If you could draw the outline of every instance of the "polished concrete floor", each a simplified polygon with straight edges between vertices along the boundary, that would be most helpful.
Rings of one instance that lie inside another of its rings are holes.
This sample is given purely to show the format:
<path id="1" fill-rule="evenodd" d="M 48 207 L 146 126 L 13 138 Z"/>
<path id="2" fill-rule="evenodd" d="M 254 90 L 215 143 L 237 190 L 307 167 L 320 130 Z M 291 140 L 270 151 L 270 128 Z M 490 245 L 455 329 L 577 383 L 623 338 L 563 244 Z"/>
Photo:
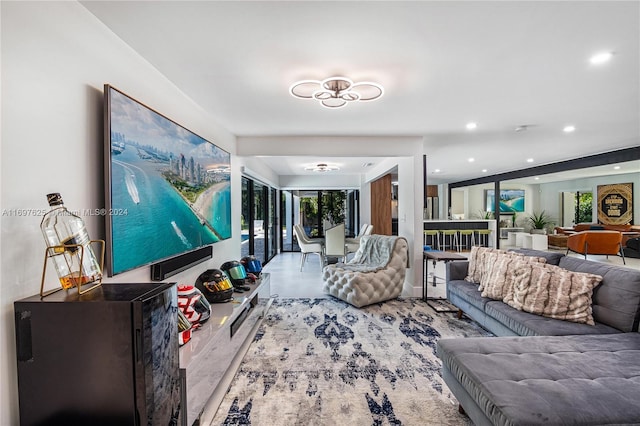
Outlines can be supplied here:
<path id="1" fill-rule="evenodd" d="M 315 255 L 309 255 L 301 272 L 300 269 L 301 254 L 296 252 L 287 252 L 276 255 L 262 270 L 271 274 L 271 292 L 273 296 L 288 298 L 316 298 L 329 297 L 322 292 L 322 270 L 319 257 Z M 446 290 L 444 281 L 445 271 L 443 262 L 437 262 L 435 271 L 436 277 L 436 287 L 431 286 L 433 276 L 429 277 L 428 293 L 429 297 L 444 297 Z M 603 256 L 589 255 L 589 260 L 627 267 L 640 270 L 640 259 L 626 258 L 626 265 L 623 265 L 622 258 L 618 256 Z M 433 273 L 433 266 L 431 262 L 428 267 L 429 274 Z M 584 256 L 571 252 L 571 256 L 580 257 Z M 564 253 L 566 250 L 548 250 Z M 461 255 L 468 255 L 468 252 L 462 252 Z M 507 249 L 510 247 L 501 247 Z M 406 294 L 402 296 L 411 296 Z"/>

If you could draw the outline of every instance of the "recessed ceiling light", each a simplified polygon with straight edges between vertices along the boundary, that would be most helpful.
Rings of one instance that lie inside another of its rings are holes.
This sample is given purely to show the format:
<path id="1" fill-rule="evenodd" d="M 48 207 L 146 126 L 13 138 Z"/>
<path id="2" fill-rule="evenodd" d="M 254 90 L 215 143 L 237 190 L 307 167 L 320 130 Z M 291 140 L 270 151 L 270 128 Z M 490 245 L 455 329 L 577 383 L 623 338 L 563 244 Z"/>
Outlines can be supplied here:
<path id="1" fill-rule="evenodd" d="M 596 54 L 595 54 L 589 59 L 590 63 L 594 65 L 598 65 L 603 64 L 609 61 L 610 61 L 613 56 L 613 52 L 601 52 Z"/>
<path id="2" fill-rule="evenodd" d="M 529 158 L 525 160 L 527 161 L 526 162 L 530 163 L 534 162 L 534 159 L 533 158 Z"/>
<path id="3" fill-rule="evenodd" d="M 571 125 L 568 125 L 564 127 L 563 130 L 565 133 L 570 133 L 575 131 L 576 130 L 575 126 Z"/>
<path id="4" fill-rule="evenodd" d="M 473 158 L 468 158 L 468 162 L 473 162 L 476 160 Z"/>
<path id="5" fill-rule="evenodd" d="M 541 178 L 537 177 L 534 177 L 534 180 L 538 180 Z"/>
<path id="6" fill-rule="evenodd" d="M 622 167 L 619 166 L 614 166 L 614 170 L 618 170 Z"/>
<path id="7" fill-rule="evenodd" d="M 466 124 L 467 131 L 468 130 L 473 130 L 477 128 L 477 123 L 473 122 L 470 122 Z"/>
<path id="8" fill-rule="evenodd" d="M 486 169 L 482 169 L 483 174 L 484 173 L 488 172 L 488 170 Z"/>
<path id="9" fill-rule="evenodd" d="M 436 169 L 435 168 L 434 173 L 439 173 L 442 171 L 440 169 Z"/>

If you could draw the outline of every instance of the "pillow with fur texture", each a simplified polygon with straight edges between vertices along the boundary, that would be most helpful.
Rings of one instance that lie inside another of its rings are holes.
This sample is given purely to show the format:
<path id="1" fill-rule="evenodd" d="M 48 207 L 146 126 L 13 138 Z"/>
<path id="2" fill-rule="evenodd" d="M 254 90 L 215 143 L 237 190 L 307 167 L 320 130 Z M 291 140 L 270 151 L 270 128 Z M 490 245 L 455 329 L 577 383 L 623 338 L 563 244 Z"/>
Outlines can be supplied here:
<path id="1" fill-rule="evenodd" d="M 484 274 L 486 267 L 485 256 L 490 253 L 501 252 L 501 250 L 477 246 L 473 246 L 470 251 L 469 258 L 468 274 L 465 280 L 472 283 L 481 283 L 483 274 Z M 482 291 L 482 288 L 478 289 Z"/>
<path id="2" fill-rule="evenodd" d="M 592 314 L 592 299 L 593 289 L 602 282 L 602 277 L 597 275 L 570 271 L 551 265 L 524 264 L 519 266 L 515 272 L 514 292 L 512 300 L 508 304 L 516 309 L 552 318 L 591 325 L 595 325 Z"/>
<path id="3" fill-rule="evenodd" d="M 480 287 L 482 287 L 482 296 L 498 300 L 511 299 L 513 294 L 513 289 L 515 274 L 515 270 L 523 263 L 545 263 L 546 259 L 536 257 L 526 256 L 519 253 L 509 252 L 495 252 L 486 254 L 484 258 L 486 266 L 485 272 L 480 283 Z"/>

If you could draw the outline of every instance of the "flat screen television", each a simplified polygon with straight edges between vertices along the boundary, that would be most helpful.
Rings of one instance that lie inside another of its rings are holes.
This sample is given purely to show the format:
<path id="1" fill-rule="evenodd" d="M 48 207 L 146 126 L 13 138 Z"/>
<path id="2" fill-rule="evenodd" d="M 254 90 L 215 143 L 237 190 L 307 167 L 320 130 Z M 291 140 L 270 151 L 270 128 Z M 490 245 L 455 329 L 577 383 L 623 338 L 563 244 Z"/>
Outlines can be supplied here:
<path id="1" fill-rule="evenodd" d="M 107 269 L 109 276 L 174 257 L 231 237 L 230 154 L 149 107 L 107 84 L 104 88 L 105 106 L 105 160 Z"/>
<path id="2" fill-rule="evenodd" d="M 500 198 L 499 202 L 501 214 L 506 214 L 524 212 L 525 202 L 525 191 L 518 189 L 500 189 Z M 494 212 L 495 201 L 494 194 L 494 190 L 486 190 L 486 211 Z"/>

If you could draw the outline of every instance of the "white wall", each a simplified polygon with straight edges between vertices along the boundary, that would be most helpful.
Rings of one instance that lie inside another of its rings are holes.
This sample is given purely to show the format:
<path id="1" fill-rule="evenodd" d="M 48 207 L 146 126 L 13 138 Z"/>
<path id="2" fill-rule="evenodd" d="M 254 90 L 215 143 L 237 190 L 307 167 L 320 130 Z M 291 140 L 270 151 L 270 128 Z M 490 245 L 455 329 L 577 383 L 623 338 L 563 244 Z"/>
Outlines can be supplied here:
<path id="1" fill-rule="evenodd" d="M 48 208 L 44 194 L 60 191 L 67 206 L 73 209 L 104 207 L 102 90 L 104 83 L 109 83 L 232 153 L 235 154 L 235 137 L 221 126 L 79 4 L 74 2 L 1 2 L 2 75 L 1 184 L 0 206 L 5 213 L 11 209 L 35 209 L 35 214 L 20 217 L 4 215 L 1 219 L 0 307 L 2 311 L 0 375 L 0 392 L 1 396 L 0 425 L 18 425 L 18 412 L 13 301 L 39 292 L 45 243 L 39 228 L 41 217 L 39 210 Z M 214 259 L 190 272 L 175 276 L 171 280 L 192 283 L 200 270 L 221 264 L 220 253 L 240 253 L 240 222 L 234 218 L 233 239 L 214 244 Z M 112 281 L 149 281 L 149 268 L 143 268 L 113 277 Z M 103 217 L 85 217 L 91 238 L 104 238 Z M 232 154 L 232 194 L 240 194 L 240 165 Z M 232 197 L 232 217 L 240 218 L 240 197 Z"/>

